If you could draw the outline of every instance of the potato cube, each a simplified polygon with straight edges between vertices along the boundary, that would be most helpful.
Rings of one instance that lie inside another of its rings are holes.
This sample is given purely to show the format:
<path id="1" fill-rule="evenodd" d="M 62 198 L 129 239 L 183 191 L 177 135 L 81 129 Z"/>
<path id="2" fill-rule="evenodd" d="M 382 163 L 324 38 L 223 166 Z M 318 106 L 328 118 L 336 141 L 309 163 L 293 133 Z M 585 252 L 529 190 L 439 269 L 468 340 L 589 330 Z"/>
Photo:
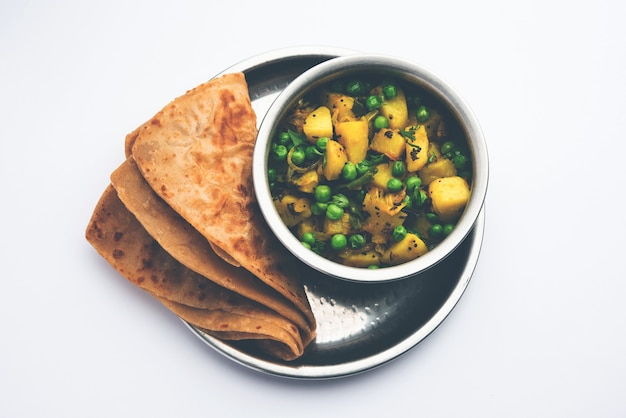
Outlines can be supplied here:
<path id="1" fill-rule="evenodd" d="M 307 193 L 313 193 L 315 188 L 319 183 L 319 175 L 316 170 L 312 169 L 312 170 L 307 171 L 298 176 L 294 176 L 293 181 L 294 185 L 296 185 L 300 191 Z"/>
<path id="2" fill-rule="evenodd" d="M 336 220 L 332 220 L 327 217 L 324 218 L 324 222 L 323 231 L 329 237 L 336 234 L 340 233 L 348 235 L 351 229 L 350 220 L 350 215 L 345 212 L 341 219 Z"/>
<path id="3" fill-rule="evenodd" d="M 412 172 L 416 172 L 425 166 L 428 160 L 429 142 L 426 131 L 423 125 L 419 125 L 414 131 L 414 139 L 406 139 L 406 155 L 405 159 L 406 163 L 407 171 Z"/>
<path id="4" fill-rule="evenodd" d="M 442 157 L 433 162 L 426 165 L 419 171 L 419 175 L 422 181 L 422 184 L 426 186 L 433 182 L 435 180 L 439 178 L 456 176 L 457 172 L 455 167 L 452 161 L 446 158 Z"/>
<path id="5" fill-rule="evenodd" d="M 392 172 L 392 163 L 382 163 L 377 165 L 376 166 L 376 172 L 373 177 L 372 184 L 377 187 L 387 192 L 387 184 L 389 180 L 393 177 Z"/>
<path id="6" fill-rule="evenodd" d="M 382 261 L 388 264 L 393 265 L 401 264 L 414 259 L 427 253 L 428 252 L 428 248 L 424 242 L 416 235 L 412 233 L 408 233 L 402 240 L 391 245 L 383 254 Z"/>
<path id="7" fill-rule="evenodd" d="M 456 220 L 458 218 L 468 202 L 471 194 L 469 186 L 464 178 L 456 176 L 440 178 L 434 181 L 429 185 L 428 192 L 431 199 L 434 212 L 437 213 L 440 219 L 445 222 Z"/>
<path id="8" fill-rule="evenodd" d="M 380 109 L 380 113 L 388 119 L 389 123 L 389 128 L 396 129 L 404 128 L 406 126 L 408 119 L 408 109 L 404 93 L 401 89 L 397 89 L 397 95 L 391 99 L 385 99 Z"/>
<path id="9" fill-rule="evenodd" d="M 288 227 L 294 226 L 306 219 L 311 217 L 312 213 L 310 209 L 310 203 L 308 199 L 286 194 L 274 201 L 275 206 L 281 218 Z"/>
<path id="10" fill-rule="evenodd" d="M 375 151 L 383 154 L 395 161 L 400 159 L 404 156 L 406 143 L 405 144 L 405 139 L 397 130 L 391 129 L 380 129 L 374 136 L 370 145 L 370 148 Z"/>
<path id="11" fill-rule="evenodd" d="M 344 147 L 336 141 L 329 139 L 326 146 L 325 158 L 325 162 L 323 166 L 323 174 L 327 180 L 335 180 L 339 178 L 342 172 L 344 166 L 348 160 L 347 154 Z"/>
<path id="12" fill-rule="evenodd" d="M 353 107 L 355 99 L 353 97 L 339 93 L 331 92 L 326 95 L 326 105 L 330 110 L 333 120 L 338 121 L 344 121 L 356 119 L 353 111 Z"/>
<path id="13" fill-rule="evenodd" d="M 350 250 L 343 252 L 339 255 L 344 265 L 362 268 L 366 268 L 373 265 L 380 265 L 380 255 L 376 251 L 370 250 L 363 251 L 361 250 Z"/>
<path id="14" fill-rule="evenodd" d="M 335 134 L 337 138 L 337 141 L 345 147 L 348 158 L 349 161 L 355 164 L 365 159 L 368 150 L 369 142 L 368 135 L 369 129 L 367 120 L 363 118 L 358 120 L 344 121 L 335 123 Z"/>
<path id="15" fill-rule="evenodd" d="M 330 110 L 325 106 L 320 106 L 309 114 L 305 119 L 303 126 L 304 133 L 308 140 L 313 144 L 317 143 L 317 140 L 323 137 L 331 138 L 333 134 L 333 128 Z"/>

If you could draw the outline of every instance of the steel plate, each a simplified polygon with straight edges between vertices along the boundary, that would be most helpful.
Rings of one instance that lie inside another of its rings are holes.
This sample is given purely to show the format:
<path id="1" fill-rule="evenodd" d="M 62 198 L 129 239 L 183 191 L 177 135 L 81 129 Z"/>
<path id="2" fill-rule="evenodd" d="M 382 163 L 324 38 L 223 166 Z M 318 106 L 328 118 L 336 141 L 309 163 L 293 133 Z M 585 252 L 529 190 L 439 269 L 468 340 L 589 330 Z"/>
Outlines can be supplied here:
<path id="1" fill-rule="evenodd" d="M 268 357 L 245 342 L 221 341 L 186 323 L 199 338 L 228 358 L 251 369 L 278 376 L 301 379 L 325 379 L 349 376 L 373 369 L 401 356 L 425 338 L 447 317 L 461 297 L 471 278 L 478 259 L 483 237 L 485 214 L 483 208 L 471 232 L 460 246 L 441 263 L 421 274 L 399 281 L 375 284 L 362 284 L 338 280 L 319 275 L 305 278 L 306 291 L 317 321 L 318 333 L 316 340 L 311 343 L 302 357 L 293 362 L 283 362 Z M 269 106 L 280 93 L 296 76 L 314 65 L 337 56 L 349 54 L 354 52 L 338 49 L 308 47 L 304 48 L 278 50 L 254 57 L 229 68 L 222 73 L 241 71 L 245 73 L 253 106 L 260 123 Z"/>

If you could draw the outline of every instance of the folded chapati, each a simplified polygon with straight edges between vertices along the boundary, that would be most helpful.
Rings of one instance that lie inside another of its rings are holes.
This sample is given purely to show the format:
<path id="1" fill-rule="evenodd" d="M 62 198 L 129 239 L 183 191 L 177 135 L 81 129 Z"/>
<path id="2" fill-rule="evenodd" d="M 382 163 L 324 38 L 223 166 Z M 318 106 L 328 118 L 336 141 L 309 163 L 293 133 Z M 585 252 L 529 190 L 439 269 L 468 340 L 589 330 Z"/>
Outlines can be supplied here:
<path id="1" fill-rule="evenodd" d="M 216 255 L 206 239 L 156 194 L 143 178 L 131 156 L 112 173 L 111 182 L 124 206 L 133 214 L 146 230 L 166 252 L 186 267 L 207 278 L 219 285 L 257 302 L 275 311 L 294 323 L 302 330 L 302 339 L 306 345 L 314 336 L 306 317 L 285 297 L 264 283 L 245 269 L 232 266 Z"/>
<path id="2" fill-rule="evenodd" d="M 315 320 L 297 269 L 302 268 L 286 251 L 268 228 L 257 206 L 252 185 L 252 155 L 257 132 L 255 114 L 252 108 L 244 75 L 237 73 L 221 76 L 197 87 L 171 102 L 140 128 L 131 142 L 131 152 L 141 173 L 151 187 L 164 201 L 207 239 L 268 285 L 290 300 L 306 317 L 311 329 L 315 329 Z"/>
<path id="3" fill-rule="evenodd" d="M 86 238 L 102 257 L 131 282 L 153 295 L 173 312 L 191 324 L 199 327 L 222 339 L 247 339 L 272 340 L 272 344 L 260 343 L 259 347 L 264 350 L 273 347 L 272 354 L 286 360 L 297 358 L 303 353 L 304 345 L 297 327 L 289 320 L 263 305 L 218 285 L 184 266 L 169 255 L 143 227 L 135 217 L 123 204 L 113 187 L 109 185 L 103 194 L 90 220 L 86 233 Z"/>
<path id="4" fill-rule="evenodd" d="M 126 135 L 125 140 L 125 154 L 127 159 L 131 159 L 132 155 L 132 148 L 137 137 L 140 131 L 145 125 L 145 123 L 130 133 Z M 209 244 L 215 253 L 221 258 L 230 264 L 237 267 L 241 267 L 241 265 L 225 251 L 219 247 L 214 243 L 209 241 Z"/>
<path id="5" fill-rule="evenodd" d="M 194 308 L 165 299 L 159 298 L 162 303 L 174 313 L 196 327 L 219 339 L 235 341 L 246 340 L 252 340 L 258 348 L 276 357 L 289 361 L 293 360 L 301 356 L 304 351 L 304 346 L 298 335 L 293 333 L 293 325 L 287 320 L 271 311 L 261 308 L 256 309 L 244 306 L 240 306 L 227 310 L 210 310 Z"/>

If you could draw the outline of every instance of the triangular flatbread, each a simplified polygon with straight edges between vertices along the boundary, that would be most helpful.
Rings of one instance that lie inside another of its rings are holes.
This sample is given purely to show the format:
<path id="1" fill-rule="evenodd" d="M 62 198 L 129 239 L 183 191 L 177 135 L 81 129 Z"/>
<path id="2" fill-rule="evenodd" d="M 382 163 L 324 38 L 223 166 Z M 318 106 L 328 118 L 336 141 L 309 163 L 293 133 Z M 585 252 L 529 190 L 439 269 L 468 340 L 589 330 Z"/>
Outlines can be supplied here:
<path id="1" fill-rule="evenodd" d="M 144 124 L 137 128 L 133 131 L 125 136 L 125 154 L 128 160 L 132 158 L 132 149 L 133 145 L 141 130 L 145 126 L 145 122 Z M 230 256 L 229 254 L 214 243 L 209 241 L 209 243 L 215 253 L 221 258 L 225 261 L 232 265 L 237 267 L 241 267 L 240 263 Z"/>
<path id="2" fill-rule="evenodd" d="M 145 230 L 119 199 L 113 187 L 109 185 L 100 199 L 89 223 L 86 233 L 86 238 L 104 259 L 108 261 L 116 270 L 134 284 L 150 293 L 176 314 L 191 324 L 204 328 L 222 338 L 238 339 L 244 337 L 248 339 L 267 339 L 280 342 L 281 346 L 274 354 L 286 360 L 296 358 L 302 354 L 304 347 L 298 328 L 290 321 L 266 307 L 220 286 L 188 269 L 171 257 Z"/>
<path id="3" fill-rule="evenodd" d="M 294 334 L 289 328 L 293 325 L 283 318 L 270 311 L 261 308 L 255 309 L 243 307 L 231 309 L 227 311 L 221 310 L 210 310 L 194 308 L 162 298 L 157 298 L 171 311 L 191 324 L 203 330 L 209 334 L 223 340 L 254 340 L 259 348 L 275 356 L 289 361 L 300 357 L 304 352 L 304 346 L 298 335 Z"/>
<path id="4" fill-rule="evenodd" d="M 255 201 L 252 183 L 252 155 L 257 132 L 256 117 L 252 108 L 244 75 L 237 73 L 216 78 L 189 91 L 166 106 L 140 129 L 132 146 L 132 155 L 143 176 L 155 192 L 208 240 L 219 247 L 256 276 L 293 302 L 306 317 L 314 329 L 315 320 L 301 280 L 303 268 L 284 248 L 268 228 Z"/>
<path id="5" fill-rule="evenodd" d="M 302 337 L 305 343 L 313 339 L 313 333 L 305 317 L 289 300 L 251 274 L 248 270 L 232 266 L 216 255 L 206 239 L 159 197 L 147 183 L 137 168 L 131 156 L 112 173 L 111 180 L 119 198 L 153 238 L 157 241 L 164 250 L 186 267 L 207 278 L 219 285 L 264 305 L 293 321 L 303 332 Z"/>

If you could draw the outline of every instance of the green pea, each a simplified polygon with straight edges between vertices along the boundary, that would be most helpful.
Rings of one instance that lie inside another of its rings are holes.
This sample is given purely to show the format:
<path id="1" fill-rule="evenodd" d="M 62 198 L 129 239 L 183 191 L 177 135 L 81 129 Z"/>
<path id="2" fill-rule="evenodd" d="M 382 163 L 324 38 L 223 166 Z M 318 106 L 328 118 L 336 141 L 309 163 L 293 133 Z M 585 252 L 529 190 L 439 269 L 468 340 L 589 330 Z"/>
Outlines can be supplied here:
<path id="1" fill-rule="evenodd" d="M 412 199 L 411 195 L 406 195 L 403 200 L 402 203 L 404 204 L 405 208 L 410 209 L 413 207 L 413 197 Z"/>
<path id="2" fill-rule="evenodd" d="M 425 214 L 426 219 L 432 224 L 438 222 L 439 218 L 438 219 L 438 215 L 432 212 L 429 212 Z"/>
<path id="3" fill-rule="evenodd" d="M 301 244 L 306 248 L 310 250 L 312 248 L 310 244 L 306 242 L 302 241 Z"/>
<path id="4" fill-rule="evenodd" d="M 422 182 L 419 176 L 413 175 L 414 176 L 409 176 L 406 180 L 406 186 L 409 191 L 411 191 L 417 188 L 421 187 Z"/>
<path id="5" fill-rule="evenodd" d="M 352 234 L 348 239 L 348 244 L 350 248 L 354 249 L 358 249 L 363 247 L 365 243 L 365 239 L 363 235 L 361 234 Z"/>
<path id="6" fill-rule="evenodd" d="M 351 162 L 347 162 L 344 166 L 342 170 L 342 175 L 343 179 L 348 181 L 356 179 L 358 174 L 357 171 L 355 164 Z"/>
<path id="7" fill-rule="evenodd" d="M 296 147 L 293 151 L 291 155 L 291 162 L 296 165 L 298 166 L 302 164 L 304 162 L 305 158 L 305 151 L 300 147 Z"/>
<path id="8" fill-rule="evenodd" d="M 369 171 L 371 167 L 370 168 L 370 164 L 367 160 L 363 160 L 363 161 L 357 163 L 356 166 L 357 171 L 358 175 L 362 175 Z"/>
<path id="9" fill-rule="evenodd" d="M 332 191 L 329 185 L 319 185 L 315 187 L 314 192 L 315 201 L 324 203 L 329 201 L 332 195 Z"/>
<path id="10" fill-rule="evenodd" d="M 422 189 L 418 187 L 417 187 L 412 190 L 410 195 L 413 203 L 415 207 L 420 207 L 425 204 L 425 203 L 428 199 L 426 192 Z"/>
<path id="11" fill-rule="evenodd" d="M 441 224 L 437 223 L 438 224 L 433 224 L 429 229 L 429 235 L 435 238 L 441 237 L 443 234 L 443 227 Z"/>
<path id="12" fill-rule="evenodd" d="M 347 246 L 347 239 L 345 235 L 340 233 L 339 233 L 332 236 L 330 241 L 331 247 L 332 249 L 336 251 L 340 251 L 346 248 Z"/>
<path id="13" fill-rule="evenodd" d="M 316 240 L 315 236 L 313 232 L 305 232 L 302 236 L 302 242 L 306 243 L 310 245 L 311 245 L 315 244 Z"/>
<path id="14" fill-rule="evenodd" d="M 374 118 L 373 124 L 376 130 L 378 130 L 387 128 L 389 125 L 388 119 L 384 116 L 383 115 L 379 115 Z"/>
<path id="15" fill-rule="evenodd" d="M 286 146 L 291 143 L 291 139 L 289 133 L 287 132 L 281 132 L 278 136 L 278 144 L 284 145 Z"/>
<path id="16" fill-rule="evenodd" d="M 395 85 L 391 84 L 387 84 L 383 86 L 383 94 L 384 98 L 388 100 L 391 99 L 395 98 L 397 95 L 397 90 Z"/>
<path id="17" fill-rule="evenodd" d="M 338 205 L 334 203 L 330 203 L 327 205 L 326 212 L 326 217 L 330 219 L 331 220 L 339 220 L 343 217 L 344 211 L 345 210 Z"/>
<path id="18" fill-rule="evenodd" d="M 391 178 L 387 183 L 387 187 L 390 192 L 397 192 L 403 189 L 403 184 L 401 180 L 397 178 Z"/>
<path id="19" fill-rule="evenodd" d="M 382 106 L 383 103 L 381 98 L 379 96 L 375 95 L 370 95 L 372 96 L 368 96 L 365 103 L 368 110 L 371 111 L 377 109 Z"/>
<path id="20" fill-rule="evenodd" d="M 465 170 L 459 170 L 457 171 L 457 175 L 465 179 L 469 182 L 470 177 L 471 179 L 472 174 L 471 170 L 467 169 L 463 169 Z"/>
<path id="21" fill-rule="evenodd" d="M 463 170 L 465 167 L 468 161 L 466 156 L 462 154 L 458 154 L 460 155 L 455 155 L 452 160 L 452 161 L 455 166 L 457 170 Z"/>
<path id="22" fill-rule="evenodd" d="M 366 268 L 370 269 L 375 270 L 373 269 L 377 269 L 380 267 L 377 265 L 370 265 Z"/>
<path id="23" fill-rule="evenodd" d="M 451 234 L 454 229 L 455 225 L 453 224 L 445 224 L 443 227 L 443 232 L 444 236 L 447 236 Z"/>
<path id="24" fill-rule="evenodd" d="M 425 191 L 421 189 L 419 189 L 419 205 L 422 205 L 427 201 L 428 197 Z"/>
<path id="25" fill-rule="evenodd" d="M 427 106 L 421 105 L 418 109 L 416 115 L 418 121 L 420 122 L 424 122 L 428 120 L 430 116 L 430 113 L 426 107 Z"/>
<path id="26" fill-rule="evenodd" d="M 276 180 L 277 175 L 276 173 L 276 169 L 273 168 L 269 168 L 267 172 L 268 181 L 271 183 L 275 182 Z"/>
<path id="27" fill-rule="evenodd" d="M 305 148 L 305 158 L 308 160 L 317 160 L 322 154 L 315 145 L 310 145 Z"/>
<path id="28" fill-rule="evenodd" d="M 392 167 L 392 174 L 393 176 L 398 178 L 403 176 L 406 172 L 406 166 L 404 162 L 402 161 L 395 161 Z"/>
<path id="29" fill-rule="evenodd" d="M 321 215 L 326 213 L 327 208 L 328 204 L 324 202 L 322 202 L 317 201 L 311 205 L 311 212 L 315 215 Z"/>
<path id="30" fill-rule="evenodd" d="M 340 194 L 336 194 L 331 197 L 330 203 L 336 204 L 338 206 L 343 209 L 347 208 L 350 206 L 350 202 L 348 198 L 343 194 L 339 193 Z"/>
<path id="31" fill-rule="evenodd" d="M 357 79 L 358 80 L 353 80 L 349 81 L 346 85 L 346 93 L 350 94 L 351 95 L 358 95 L 362 94 L 365 90 L 365 85 L 362 81 Z"/>
<path id="32" fill-rule="evenodd" d="M 286 157 L 288 153 L 287 147 L 284 145 L 277 145 L 273 150 L 273 158 L 278 161 L 285 160 Z"/>
<path id="33" fill-rule="evenodd" d="M 394 228 L 392 232 L 392 239 L 397 242 L 401 241 L 406 237 L 407 233 L 406 229 L 403 225 L 399 225 L 395 227 Z"/>
<path id="34" fill-rule="evenodd" d="M 452 141 L 445 141 L 441 146 L 440 150 L 443 154 L 447 154 L 453 151 L 456 147 L 455 143 Z"/>
<path id="35" fill-rule="evenodd" d="M 326 150 L 326 146 L 328 142 L 329 139 L 326 137 L 321 137 L 323 138 L 319 138 L 316 142 L 316 146 L 322 153 Z"/>

